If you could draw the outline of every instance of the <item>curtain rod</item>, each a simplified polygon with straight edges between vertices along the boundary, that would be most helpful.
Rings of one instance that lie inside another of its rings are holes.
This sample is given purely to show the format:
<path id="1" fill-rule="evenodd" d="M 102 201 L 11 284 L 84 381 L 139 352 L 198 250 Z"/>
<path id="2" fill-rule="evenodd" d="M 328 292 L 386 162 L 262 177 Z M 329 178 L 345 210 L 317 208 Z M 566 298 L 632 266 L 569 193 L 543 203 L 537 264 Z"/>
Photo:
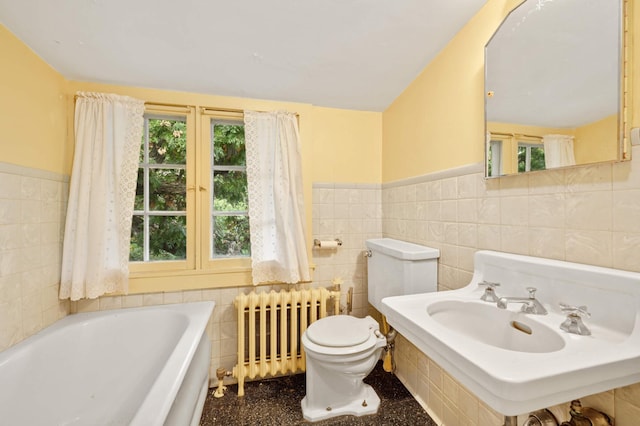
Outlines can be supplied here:
<path id="1" fill-rule="evenodd" d="M 243 114 L 245 110 L 241 109 L 227 108 L 209 107 L 203 106 L 201 108 L 201 112 L 205 112 L 209 111 L 216 112 L 237 113 Z M 255 111 L 258 112 L 267 112 L 269 111 L 257 110 Z M 294 113 L 296 117 L 300 118 L 298 113 Z"/>
<path id="2" fill-rule="evenodd" d="M 204 112 L 209 111 L 216 112 L 237 113 L 241 114 L 244 113 L 244 109 L 229 108 L 209 107 L 205 106 L 201 106 L 201 111 Z M 145 102 L 145 105 L 154 106 L 165 106 L 174 107 L 191 108 L 195 108 L 195 105 L 190 105 L 171 103 L 149 102 Z M 79 95 L 74 95 L 74 101 L 78 99 Z M 295 112 L 295 116 L 299 118 L 299 114 Z M 268 111 L 259 110 L 256 112 L 266 112 Z"/>
<path id="3" fill-rule="evenodd" d="M 144 104 L 146 105 L 159 106 L 180 107 L 185 108 L 194 107 L 193 105 L 189 105 L 172 103 L 165 103 L 149 102 L 145 101 Z M 74 101 L 81 97 L 85 97 L 84 96 L 80 96 L 76 94 L 75 96 L 74 94 Z"/>
<path id="4" fill-rule="evenodd" d="M 539 136 L 515 133 L 494 132 L 493 132 L 488 132 L 492 135 L 500 136 L 519 137 L 517 136 L 525 137 L 542 140 L 543 138 Z"/>

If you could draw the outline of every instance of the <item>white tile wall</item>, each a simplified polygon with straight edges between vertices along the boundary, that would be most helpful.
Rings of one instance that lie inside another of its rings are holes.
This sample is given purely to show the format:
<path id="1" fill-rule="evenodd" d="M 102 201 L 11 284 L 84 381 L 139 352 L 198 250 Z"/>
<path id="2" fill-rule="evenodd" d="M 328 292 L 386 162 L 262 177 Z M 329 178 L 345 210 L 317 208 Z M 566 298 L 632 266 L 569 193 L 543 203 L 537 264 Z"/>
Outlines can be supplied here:
<path id="1" fill-rule="evenodd" d="M 438 425 L 451 426 L 503 426 L 504 416 L 486 405 L 427 356 L 420 351 L 402 336 L 398 335 L 396 342 L 396 375 L 424 408 Z M 617 426 L 636 426 L 640 417 L 640 384 L 633 385 L 594 395 L 588 395 L 580 398 L 583 406 L 591 407 L 604 412 L 613 417 Z M 560 422 L 570 420 L 569 402 L 548 408 Z M 518 424 L 522 425 L 527 418 L 527 414 L 518 416 Z"/>
<path id="2" fill-rule="evenodd" d="M 83 312 L 205 300 L 214 300 L 216 305 L 208 330 L 212 343 L 212 357 L 210 365 L 212 384 L 216 384 L 215 370 L 220 367 L 231 370 L 237 362 L 237 323 L 233 300 L 238 294 L 251 292 L 255 287 L 245 287 L 101 297 L 97 299 L 74 302 L 59 302 L 57 296 L 59 283 L 61 256 L 61 245 L 68 188 L 68 179 L 37 171 L 7 165 L 0 169 L 0 328 L 0 350 L 7 348 L 70 313 Z M 366 271 L 363 253 L 366 238 L 381 237 L 381 185 L 368 185 L 316 184 L 314 188 L 313 220 L 314 226 L 314 238 L 325 239 L 341 238 L 343 245 L 336 251 L 314 251 L 313 261 L 317 264 L 313 286 L 330 286 L 335 278 L 342 278 L 343 299 L 342 305 L 346 306 L 346 292 L 349 287 L 354 287 L 354 315 L 362 316 L 367 314 Z M 280 288 L 261 286 L 258 291 L 276 290 Z"/>
<path id="3" fill-rule="evenodd" d="M 640 271 L 636 255 L 640 233 L 640 161 L 622 163 L 585 166 L 579 168 L 489 180 L 485 180 L 480 172 L 433 180 L 425 175 L 426 182 L 412 182 L 406 185 L 383 185 L 383 236 L 402 239 L 439 248 L 442 252 L 440 289 L 456 289 L 466 284 L 473 266 L 472 255 L 477 249 L 491 249 L 636 271 Z M 414 196 L 416 192 L 424 195 L 416 201 Z M 634 147 L 637 156 L 640 151 Z"/>
<path id="4" fill-rule="evenodd" d="M 439 248 L 441 252 L 439 263 L 439 290 L 462 288 L 470 281 L 473 269 L 473 254 L 481 248 L 590 264 L 640 272 L 638 253 L 640 249 L 640 147 L 633 147 L 633 162 L 595 165 L 488 180 L 483 179 L 480 165 L 475 172 L 472 167 L 456 172 L 428 176 L 382 185 L 383 235 L 391 237 Z M 396 350 L 399 376 L 411 391 L 437 420 L 438 424 L 480 426 L 501 425 L 502 417 L 492 411 L 436 367 L 420 368 L 433 363 L 401 336 Z M 581 399 L 584 405 L 600 409 L 615 417 L 617 426 L 632 426 L 640 424 L 640 384 Z M 568 421 L 568 412 L 563 414 L 564 406 L 553 408 Z M 421 194 L 415 199 L 413 193 Z"/>
<path id="5" fill-rule="evenodd" d="M 57 174 L 4 163 L 0 163 L 0 352 L 67 315 L 70 303 L 58 300 L 64 219 L 68 189 L 68 177 Z"/>
<path id="6" fill-rule="evenodd" d="M 336 251 L 313 251 L 314 285 L 330 286 L 335 278 L 343 280 L 343 294 L 350 287 L 354 287 L 354 316 L 367 315 L 365 239 L 386 236 L 436 247 L 441 250 L 439 273 L 439 289 L 456 289 L 469 282 L 473 268 L 473 253 L 479 249 L 492 249 L 640 271 L 637 255 L 640 236 L 640 160 L 626 163 L 593 166 L 484 181 L 480 172 L 452 172 L 389 185 L 316 183 L 313 187 L 313 239 L 342 239 L 344 245 Z M 57 299 L 60 270 L 61 246 L 68 182 L 67 177 L 0 163 L 0 350 L 5 349 L 69 313 L 201 300 L 215 300 L 217 305 L 208 330 L 212 343 L 211 374 L 215 385 L 215 368 L 231 369 L 236 363 L 236 324 L 233 300 L 238 293 L 252 291 L 253 287 L 205 290 L 108 297 L 68 304 Z M 502 417 L 487 407 L 400 335 L 396 349 L 398 375 L 439 424 L 479 426 L 500 425 Z M 640 384 L 588 398 L 582 402 L 614 415 L 618 426 L 633 426 L 640 416 Z M 634 156 L 640 159 L 640 150 L 636 146 Z"/>
<path id="7" fill-rule="evenodd" d="M 352 315 L 362 317 L 368 315 L 366 263 L 363 253 L 366 249 L 365 239 L 382 237 L 381 185 L 359 184 L 313 183 L 313 239 L 332 240 L 339 238 L 344 244 L 336 250 L 313 250 L 312 260 L 315 265 L 314 278 L 314 285 L 329 287 L 337 277 L 342 281 L 341 287 L 343 295 L 342 305 L 346 306 L 346 293 L 351 286 L 354 290 Z"/>

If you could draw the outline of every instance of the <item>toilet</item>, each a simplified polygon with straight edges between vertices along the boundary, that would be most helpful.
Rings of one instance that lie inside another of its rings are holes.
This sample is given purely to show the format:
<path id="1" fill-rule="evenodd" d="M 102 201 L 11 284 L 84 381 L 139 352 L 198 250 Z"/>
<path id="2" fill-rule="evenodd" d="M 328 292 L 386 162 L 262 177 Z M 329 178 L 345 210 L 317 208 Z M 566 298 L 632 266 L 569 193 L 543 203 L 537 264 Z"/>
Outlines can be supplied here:
<path id="1" fill-rule="evenodd" d="M 312 422 L 346 414 L 359 416 L 377 413 L 380 402 L 378 394 L 362 380 L 373 370 L 387 342 L 385 337 L 379 329 L 379 324 L 370 316 L 359 318 L 347 315 L 334 315 L 316 321 L 307 328 L 301 339 L 306 355 L 306 394 L 301 403 L 304 419 Z M 366 240 L 368 263 L 368 302 L 379 311 L 383 297 L 437 291 L 437 260 L 440 254 L 437 249 L 388 238 Z"/>

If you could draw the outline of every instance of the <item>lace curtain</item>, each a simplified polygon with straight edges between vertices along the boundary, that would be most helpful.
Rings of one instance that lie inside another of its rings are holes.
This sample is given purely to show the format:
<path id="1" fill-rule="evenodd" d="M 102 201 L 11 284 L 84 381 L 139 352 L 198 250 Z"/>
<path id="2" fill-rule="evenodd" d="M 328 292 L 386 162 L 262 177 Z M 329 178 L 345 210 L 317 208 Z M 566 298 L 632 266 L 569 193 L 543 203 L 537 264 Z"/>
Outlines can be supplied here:
<path id="1" fill-rule="evenodd" d="M 554 134 L 544 135 L 543 139 L 545 158 L 545 166 L 547 169 L 552 168 L 575 165 L 574 146 L 574 140 L 573 136 Z"/>
<path id="2" fill-rule="evenodd" d="M 267 282 L 295 283 L 310 280 L 305 237 L 304 216 L 304 207 L 299 139 L 297 120 L 295 114 L 284 112 L 262 112 L 244 111 L 250 227 L 253 280 L 254 285 Z"/>
<path id="3" fill-rule="evenodd" d="M 128 290 L 128 267 L 131 224 L 137 176 L 138 158 L 143 126 L 144 102 L 128 97 L 109 94 L 91 93 L 78 93 L 75 111 L 75 149 L 64 237 L 61 282 L 59 297 L 65 299 L 95 298 L 106 293 Z"/>
<path id="4" fill-rule="evenodd" d="M 485 158 L 490 160 L 487 165 L 487 169 L 486 171 L 489 177 L 497 177 L 503 174 L 502 171 L 502 141 L 498 140 L 492 140 L 492 136 L 490 132 L 486 131 L 486 137 L 485 145 L 486 151 Z"/>

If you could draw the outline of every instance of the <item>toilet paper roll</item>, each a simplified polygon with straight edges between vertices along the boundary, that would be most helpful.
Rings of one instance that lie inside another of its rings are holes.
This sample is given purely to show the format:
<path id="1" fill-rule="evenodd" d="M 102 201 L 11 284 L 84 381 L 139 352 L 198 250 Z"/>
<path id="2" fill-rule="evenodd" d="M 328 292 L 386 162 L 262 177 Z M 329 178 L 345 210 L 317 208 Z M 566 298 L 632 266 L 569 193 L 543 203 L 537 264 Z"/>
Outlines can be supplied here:
<path id="1" fill-rule="evenodd" d="M 337 241 L 327 240 L 323 240 L 319 241 L 319 246 L 316 248 L 323 249 L 336 249 L 340 246 L 339 245 Z"/>

